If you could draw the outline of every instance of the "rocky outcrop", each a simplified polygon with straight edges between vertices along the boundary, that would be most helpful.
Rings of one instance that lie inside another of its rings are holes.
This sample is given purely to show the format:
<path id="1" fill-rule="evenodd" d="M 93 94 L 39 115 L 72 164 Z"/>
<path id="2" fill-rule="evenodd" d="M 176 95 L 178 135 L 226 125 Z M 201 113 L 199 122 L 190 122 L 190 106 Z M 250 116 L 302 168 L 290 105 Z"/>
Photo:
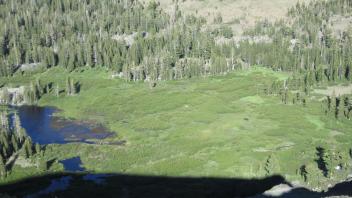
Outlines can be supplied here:
<path id="1" fill-rule="evenodd" d="M 19 86 L 21 87 L 13 88 L 9 88 L 5 87 L 0 90 L 0 104 L 6 105 L 10 105 L 19 106 L 24 104 L 25 103 L 25 99 L 24 95 L 25 91 L 25 87 L 23 86 Z"/>

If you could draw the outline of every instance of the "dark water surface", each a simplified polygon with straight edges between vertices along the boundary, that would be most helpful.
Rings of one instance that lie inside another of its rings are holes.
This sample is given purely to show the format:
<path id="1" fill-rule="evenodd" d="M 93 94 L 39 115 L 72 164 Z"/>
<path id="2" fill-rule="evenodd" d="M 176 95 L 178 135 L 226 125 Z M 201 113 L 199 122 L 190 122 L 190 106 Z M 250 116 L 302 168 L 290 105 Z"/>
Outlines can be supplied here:
<path id="1" fill-rule="evenodd" d="M 67 176 L 51 180 L 51 184 L 49 186 L 42 190 L 36 193 L 25 196 L 25 198 L 33 198 L 42 197 L 45 195 L 59 191 L 62 191 L 67 189 L 70 185 L 72 179 L 74 179 L 70 176 Z"/>
<path id="2" fill-rule="evenodd" d="M 53 116 L 57 109 L 50 107 L 26 106 L 21 107 L 17 108 L 18 112 L 21 122 L 22 127 L 26 130 L 27 134 L 32 138 L 33 142 L 41 144 L 50 144 L 54 143 L 61 144 L 76 142 L 90 143 L 93 144 L 98 140 L 107 139 L 105 138 L 113 137 L 116 135 L 114 132 L 108 131 L 105 127 L 100 124 L 95 123 L 86 121 L 69 120 Z"/>
<path id="3" fill-rule="evenodd" d="M 80 157 L 75 157 L 71 158 L 59 161 L 59 162 L 63 164 L 65 171 L 74 172 L 78 172 L 85 171 L 85 168 L 84 168 Z"/>
<path id="4" fill-rule="evenodd" d="M 43 145 L 56 143 L 57 144 L 62 144 L 76 142 L 94 144 L 104 139 L 116 136 L 116 133 L 107 130 L 103 125 L 92 122 L 86 121 L 69 120 L 53 116 L 58 110 L 52 107 L 23 106 L 21 107 L 13 107 L 13 109 L 17 111 L 21 122 L 21 126 L 26 130 L 27 134 L 31 137 L 32 141 Z M 28 198 L 44 196 L 58 191 L 62 191 L 70 187 L 73 178 L 70 176 L 66 176 L 51 180 L 50 185 L 36 193 L 24 196 Z M 65 171 L 73 173 L 82 172 L 86 172 L 80 157 L 75 157 L 59 161 L 59 162 L 63 164 Z M 86 174 L 82 177 L 82 181 L 93 182 L 98 185 L 104 185 L 106 178 L 111 176 L 111 174 Z M 9 121 L 10 127 L 14 127 L 14 114 L 9 114 L 10 118 Z M 110 142 L 107 144 L 116 145 L 120 145 L 125 144 L 123 140 L 118 142 Z"/>
<path id="5" fill-rule="evenodd" d="M 64 176 L 59 178 L 58 178 L 51 180 L 51 181 L 50 185 L 36 193 L 26 196 L 26 198 L 32 198 L 44 196 L 53 193 L 60 191 L 63 191 L 69 188 L 71 184 L 74 179 L 70 176 Z M 75 173 L 77 173 L 86 171 L 79 156 L 75 157 L 59 161 L 61 163 L 62 163 L 66 172 Z M 97 185 L 105 185 L 106 183 L 106 178 L 113 176 L 112 174 L 91 174 L 87 173 L 87 174 L 82 175 L 81 180 L 83 181 L 92 182 L 96 184 Z"/>

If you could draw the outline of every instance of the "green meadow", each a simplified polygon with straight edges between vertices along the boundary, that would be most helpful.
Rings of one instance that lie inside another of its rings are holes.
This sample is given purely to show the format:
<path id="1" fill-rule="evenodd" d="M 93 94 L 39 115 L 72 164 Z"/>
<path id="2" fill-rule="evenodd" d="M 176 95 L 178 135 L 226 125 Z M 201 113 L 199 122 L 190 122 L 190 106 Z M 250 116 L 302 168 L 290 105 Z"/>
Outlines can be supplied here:
<path id="1" fill-rule="evenodd" d="M 310 187 L 321 186 L 336 182 L 346 177 L 352 166 L 349 151 L 352 146 L 352 129 L 350 121 L 333 119 L 323 114 L 320 101 L 309 99 L 306 106 L 282 104 L 280 97 L 263 95 L 263 89 L 274 80 L 287 78 L 291 74 L 275 72 L 258 66 L 245 71 L 236 71 L 221 77 L 197 78 L 185 80 L 158 82 L 156 88 L 151 88 L 147 82 L 126 82 L 120 79 L 111 79 L 111 72 L 101 69 L 82 69 L 70 73 L 61 68 L 54 68 L 42 73 L 26 76 L 17 74 L 9 80 L 1 79 L 5 84 L 19 85 L 38 79 L 43 83 L 53 82 L 64 89 L 67 75 L 81 83 L 81 92 L 75 96 L 68 96 L 63 92 L 59 97 L 49 94 L 41 98 L 38 105 L 45 106 L 54 106 L 61 110 L 56 115 L 71 119 L 93 120 L 102 123 L 112 131 L 117 133 L 116 137 L 107 141 L 125 141 L 125 145 L 94 145 L 82 144 L 48 145 L 42 158 L 60 160 L 80 155 L 84 167 L 89 171 L 101 173 L 115 173 L 172 176 L 244 178 L 263 177 L 276 174 L 282 175 L 290 181 L 297 181 Z M 329 175 L 326 179 L 317 166 L 316 147 L 324 147 L 328 161 Z M 44 173 L 32 168 L 26 170 L 16 165 L 4 183 L 31 175 Z M 301 166 L 305 167 L 308 173 L 306 183 L 299 172 Z M 63 171 L 63 167 L 57 162 L 48 172 Z M 343 166 L 341 170 L 334 169 L 339 165 Z"/>

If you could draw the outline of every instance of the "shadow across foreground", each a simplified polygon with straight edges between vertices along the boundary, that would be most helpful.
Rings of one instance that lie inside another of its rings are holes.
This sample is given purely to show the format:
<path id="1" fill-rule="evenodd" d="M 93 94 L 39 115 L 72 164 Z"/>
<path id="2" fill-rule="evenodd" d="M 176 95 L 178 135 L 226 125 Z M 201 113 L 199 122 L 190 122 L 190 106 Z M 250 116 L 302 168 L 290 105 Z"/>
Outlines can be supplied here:
<path id="1" fill-rule="evenodd" d="M 230 198 L 237 197 L 267 197 L 263 193 L 277 185 L 282 184 L 291 185 L 281 176 L 273 176 L 261 179 L 236 179 L 214 178 L 167 177 L 155 176 L 143 176 L 115 174 L 98 174 L 76 173 L 61 173 L 63 174 L 48 175 L 30 178 L 10 184 L 0 186 L 0 194 L 21 197 L 102 197 L 127 197 L 131 198 L 138 197 L 149 198 L 168 197 L 180 197 L 184 198 L 191 197 L 191 198 L 204 197 Z M 330 188 L 328 192 L 319 193 L 303 188 L 297 188 L 283 195 L 286 197 L 312 197 L 335 196 L 352 196 L 352 182 L 345 182 Z M 62 186 L 53 191 L 49 189 L 52 184 L 62 180 L 66 186 Z M 96 182 L 88 178 L 99 178 L 99 175 L 104 176 L 104 181 Z"/>

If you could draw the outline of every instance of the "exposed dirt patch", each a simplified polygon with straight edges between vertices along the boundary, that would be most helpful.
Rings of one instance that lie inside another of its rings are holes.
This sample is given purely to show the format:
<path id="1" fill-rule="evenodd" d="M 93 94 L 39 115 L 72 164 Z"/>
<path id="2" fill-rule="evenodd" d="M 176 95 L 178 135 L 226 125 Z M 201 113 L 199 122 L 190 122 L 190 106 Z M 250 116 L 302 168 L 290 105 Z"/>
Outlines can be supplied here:
<path id="1" fill-rule="evenodd" d="M 247 96 L 249 97 L 244 97 L 239 100 L 241 101 L 255 104 L 262 104 L 264 103 L 264 99 L 259 96 Z"/>
<path id="2" fill-rule="evenodd" d="M 344 133 L 339 131 L 333 130 L 332 131 L 331 130 L 329 135 L 332 137 L 343 135 L 344 135 Z"/>
<path id="3" fill-rule="evenodd" d="M 291 149 L 295 144 L 296 143 L 290 142 L 284 142 L 279 145 L 273 148 L 269 148 L 259 147 L 252 150 L 255 152 L 267 152 L 282 151 Z"/>
<path id="4" fill-rule="evenodd" d="M 327 89 L 315 89 L 314 92 L 318 94 L 326 95 L 327 96 L 334 96 L 332 95 L 339 96 L 348 94 L 352 94 L 352 84 L 347 86 L 339 85 L 327 87 Z"/>

